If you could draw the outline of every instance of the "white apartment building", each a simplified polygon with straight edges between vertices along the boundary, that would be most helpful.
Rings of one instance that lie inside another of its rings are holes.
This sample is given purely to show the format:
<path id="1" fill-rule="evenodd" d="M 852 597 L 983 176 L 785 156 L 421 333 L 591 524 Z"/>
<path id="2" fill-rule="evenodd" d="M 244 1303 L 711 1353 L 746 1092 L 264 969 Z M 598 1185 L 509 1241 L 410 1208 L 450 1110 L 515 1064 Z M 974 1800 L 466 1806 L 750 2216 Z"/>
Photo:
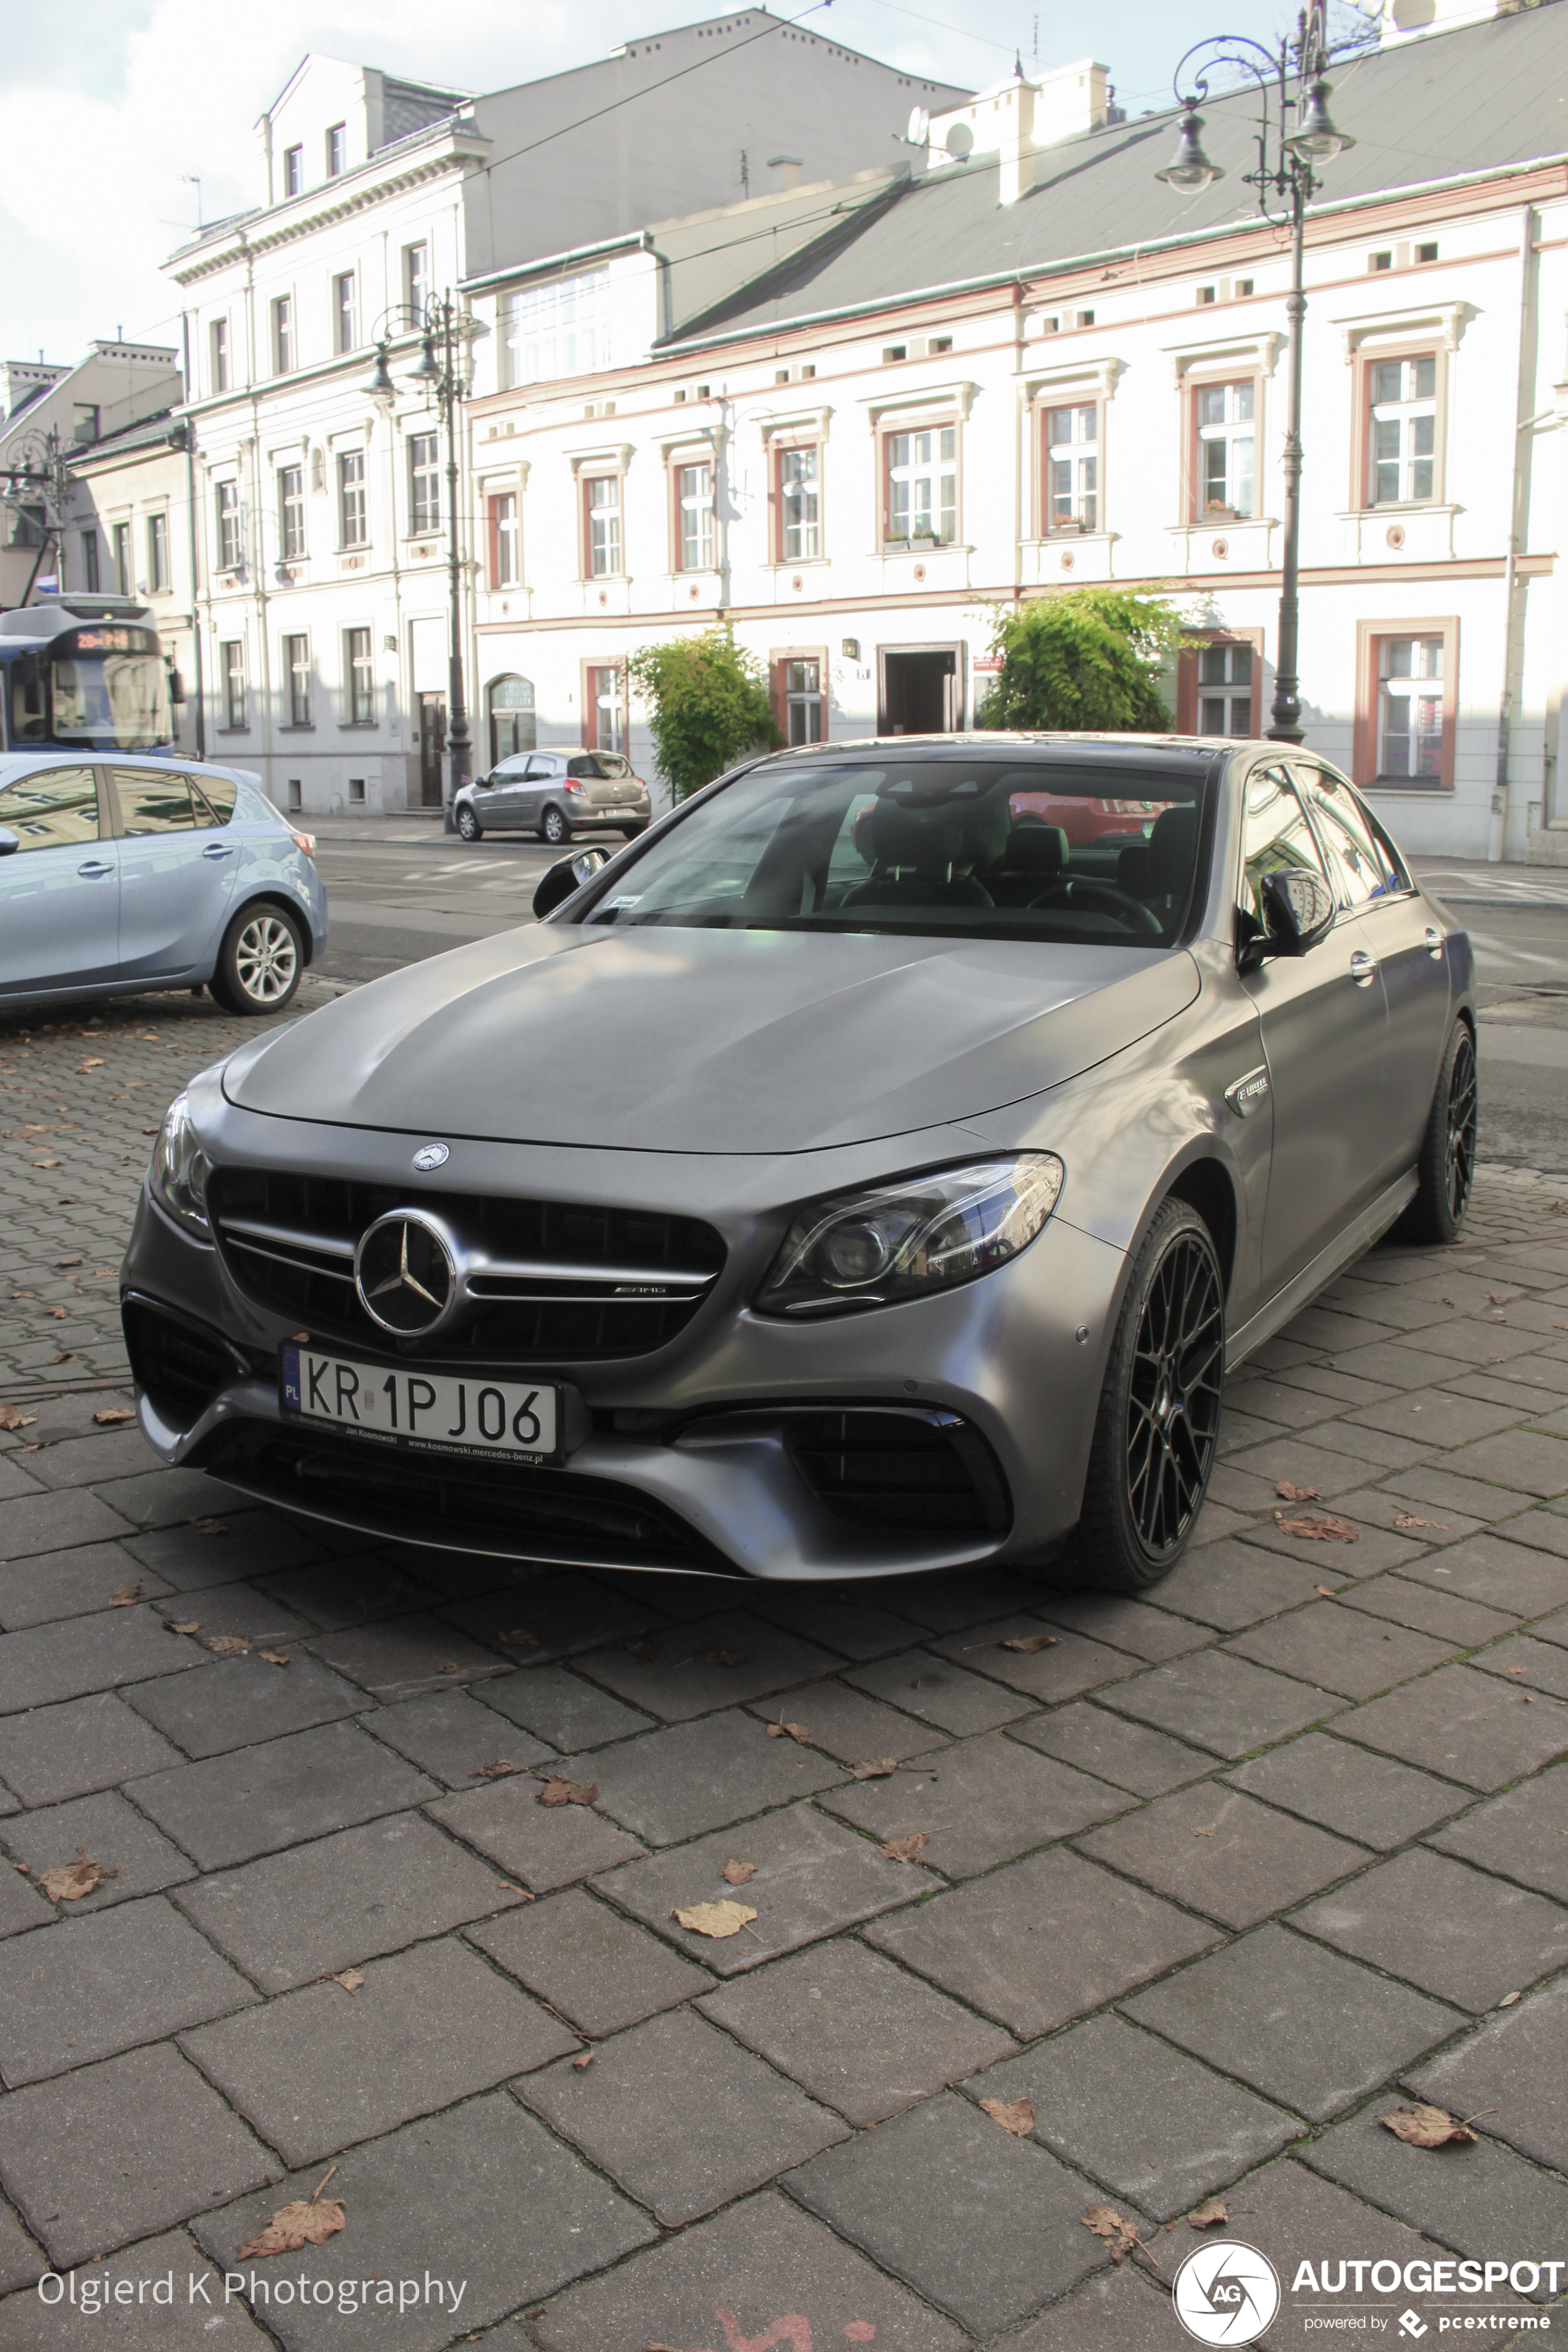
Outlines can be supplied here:
<path id="1" fill-rule="evenodd" d="M 649 755 L 623 685 L 626 656 L 650 639 L 722 623 L 764 663 L 791 741 L 970 725 L 985 693 L 997 611 L 1058 587 L 1102 581 L 1167 590 L 1184 604 L 1203 644 L 1172 683 L 1180 728 L 1257 735 L 1270 724 L 1279 583 L 1289 244 L 1241 179 L 1257 163 L 1250 94 L 1206 104 L 1204 143 L 1226 175 L 1200 196 L 1177 196 L 1152 177 L 1174 146 L 1174 121 L 1110 120 L 1102 68 L 1086 65 L 933 111 L 923 172 L 794 190 L 795 250 L 780 257 L 744 205 L 468 282 L 482 340 L 468 415 L 477 530 L 475 756 L 578 737 Z M 1568 64 L 1568 7 L 1496 12 L 1466 0 L 1393 0 L 1382 46 L 1335 72 L 1332 114 L 1357 143 L 1327 169 L 1308 224 L 1300 675 L 1308 739 L 1354 774 L 1412 850 L 1495 855 L 1494 794 L 1508 856 L 1568 860 L 1568 790 L 1560 790 L 1568 385 L 1568 148 L 1558 96 Z M 614 321 L 609 365 L 567 340 L 585 317 Z M 741 278 L 692 305 L 692 271 Z"/>

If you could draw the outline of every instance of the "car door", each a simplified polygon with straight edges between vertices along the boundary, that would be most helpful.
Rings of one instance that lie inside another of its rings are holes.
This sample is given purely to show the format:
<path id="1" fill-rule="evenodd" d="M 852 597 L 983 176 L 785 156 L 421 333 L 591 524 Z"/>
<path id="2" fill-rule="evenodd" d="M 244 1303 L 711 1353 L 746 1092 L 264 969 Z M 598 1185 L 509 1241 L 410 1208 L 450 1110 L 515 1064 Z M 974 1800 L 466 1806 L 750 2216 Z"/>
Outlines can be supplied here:
<path id="1" fill-rule="evenodd" d="M 513 829 L 522 822 L 521 803 L 526 761 L 519 757 L 500 762 L 491 772 L 489 788 L 476 793 L 476 813 L 487 831 Z"/>
<path id="2" fill-rule="evenodd" d="M 121 871 L 119 965 L 126 979 L 181 975 L 209 961 L 234 892 L 238 859 L 236 842 L 225 828 L 214 828 L 205 803 L 194 799 L 189 780 L 179 772 L 117 766 L 110 771 L 117 809 Z"/>
<path id="3" fill-rule="evenodd" d="M 1293 755 L 1291 763 L 1329 856 L 1331 873 L 1342 904 L 1352 908 L 1379 972 L 1388 1013 L 1388 1056 L 1380 1091 L 1384 1106 L 1382 1173 L 1389 1181 L 1415 1160 L 1427 1122 L 1451 1017 L 1449 973 L 1443 940 L 1399 855 L 1347 780 L 1325 763 Z"/>
<path id="4" fill-rule="evenodd" d="M 1381 1093 L 1387 1063 L 1387 1013 L 1373 961 L 1354 913 L 1342 908 L 1328 934 L 1301 957 L 1269 956 L 1240 982 L 1258 1007 L 1273 1108 L 1273 1139 L 1262 1248 L 1262 1297 L 1268 1299 L 1302 1270 L 1377 1191 L 1384 1160 L 1384 1108 Z M 1331 878 L 1295 783 L 1283 760 L 1255 766 L 1245 784 L 1240 906 L 1262 924 L 1262 880 L 1268 872 L 1300 866 Z"/>
<path id="5" fill-rule="evenodd" d="M 527 778 L 520 801 L 520 823 L 528 829 L 537 829 L 545 801 L 551 796 L 564 766 L 564 761 L 557 755 L 535 753 L 529 758 Z"/>
<path id="6" fill-rule="evenodd" d="M 18 848 L 0 856 L 0 996 L 88 986 L 113 979 L 116 970 L 120 876 L 119 853 L 107 819 L 107 785 L 92 763 L 77 763 L 33 771 L 0 786 L 0 829 L 17 837 Z"/>

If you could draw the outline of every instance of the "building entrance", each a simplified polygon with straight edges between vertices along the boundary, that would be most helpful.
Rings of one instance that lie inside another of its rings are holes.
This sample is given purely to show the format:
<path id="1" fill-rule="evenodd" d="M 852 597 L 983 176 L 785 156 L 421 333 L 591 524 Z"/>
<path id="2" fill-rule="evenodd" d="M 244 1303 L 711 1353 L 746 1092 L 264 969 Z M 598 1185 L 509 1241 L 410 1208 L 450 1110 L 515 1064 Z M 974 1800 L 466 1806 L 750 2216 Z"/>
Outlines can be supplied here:
<path id="1" fill-rule="evenodd" d="M 879 734 L 918 734 L 953 731 L 963 725 L 963 646 L 955 645 L 879 648 Z"/>
<path id="2" fill-rule="evenodd" d="M 418 696 L 421 803 L 425 807 L 441 807 L 443 801 L 442 762 L 446 748 L 447 709 L 445 695 L 426 692 Z"/>

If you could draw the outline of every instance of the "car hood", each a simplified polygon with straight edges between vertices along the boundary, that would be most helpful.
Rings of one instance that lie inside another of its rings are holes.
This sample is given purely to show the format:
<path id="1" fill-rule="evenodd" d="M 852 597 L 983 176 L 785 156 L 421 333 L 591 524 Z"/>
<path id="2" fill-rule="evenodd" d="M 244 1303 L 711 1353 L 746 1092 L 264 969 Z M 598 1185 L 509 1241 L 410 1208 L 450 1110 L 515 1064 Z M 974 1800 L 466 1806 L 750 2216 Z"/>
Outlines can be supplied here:
<path id="1" fill-rule="evenodd" d="M 996 1109 L 1076 1076 L 1172 1019 L 1198 994 L 1198 970 L 1186 953 L 997 941 L 809 933 L 544 926 L 501 935 L 405 968 L 240 1051 L 224 1072 L 226 1097 L 252 1112 L 411 1134 L 669 1151 L 780 1153 L 874 1140 Z"/>

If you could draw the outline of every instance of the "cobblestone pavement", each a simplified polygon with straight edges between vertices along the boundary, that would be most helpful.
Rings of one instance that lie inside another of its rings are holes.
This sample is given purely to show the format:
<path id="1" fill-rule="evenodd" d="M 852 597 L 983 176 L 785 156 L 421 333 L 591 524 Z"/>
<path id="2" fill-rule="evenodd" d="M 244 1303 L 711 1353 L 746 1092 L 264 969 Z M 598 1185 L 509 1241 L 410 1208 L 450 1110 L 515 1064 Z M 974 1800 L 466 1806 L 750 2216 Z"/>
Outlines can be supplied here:
<path id="1" fill-rule="evenodd" d="M 167 1097 L 237 1033 L 206 1001 L 153 999 L 88 1020 L 0 1031 L 8 1201 L 0 1363 L 23 1420 L 0 1443 L 0 2352 L 182 2346 L 435 2347 L 479 2337 L 505 2352 L 817 2352 L 850 2342 L 889 2352 L 1159 2352 L 1184 2343 L 1166 2290 L 1210 2196 L 1290 2285 L 1301 2261 L 1361 2263 L 1364 2291 L 1288 2299 L 1268 2346 L 1316 2342 L 1307 2317 L 1417 2316 L 1554 2317 L 1527 2267 L 1476 2299 L 1411 2293 L 1409 2264 L 1568 2257 L 1568 1225 L 1552 1181 L 1485 1172 L 1466 1244 L 1449 1252 L 1375 1251 L 1236 1380 L 1202 1542 L 1147 1601 L 1094 1599 L 1011 1576 L 896 1580 L 837 1595 L 669 1580 L 508 1573 L 463 1557 L 356 1547 L 153 1463 L 123 1408 L 112 1279 L 148 1142 Z M 237 2263 L 237 2250 L 331 2167 L 347 2221 L 317 2250 Z M 1415 2097 L 1475 2118 L 1472 2146 L 1409 2147 L 1377 2119 Z M 728 1898 L 756 1915 L 723 1941 L 684 1930 L 673 1911 Z M 1148 2250 L 1119 2263 L 1080 2217 L 1096 2203 L 1129 2218 Z M 50 1902 L 41 1875 L 83 1857 L 115 1872 L 77 1902 Z M 542 1774 L 595 1788 L 593 1803 L 542 1804 Z M 35 2291 L 47 2264 L 77 2276 L 58 2310 Z M 1028 2100 L 1020 2137 L 981 2105 Z M 1279 1524 L 1329 1516 L 1328 1540 Z"/>

